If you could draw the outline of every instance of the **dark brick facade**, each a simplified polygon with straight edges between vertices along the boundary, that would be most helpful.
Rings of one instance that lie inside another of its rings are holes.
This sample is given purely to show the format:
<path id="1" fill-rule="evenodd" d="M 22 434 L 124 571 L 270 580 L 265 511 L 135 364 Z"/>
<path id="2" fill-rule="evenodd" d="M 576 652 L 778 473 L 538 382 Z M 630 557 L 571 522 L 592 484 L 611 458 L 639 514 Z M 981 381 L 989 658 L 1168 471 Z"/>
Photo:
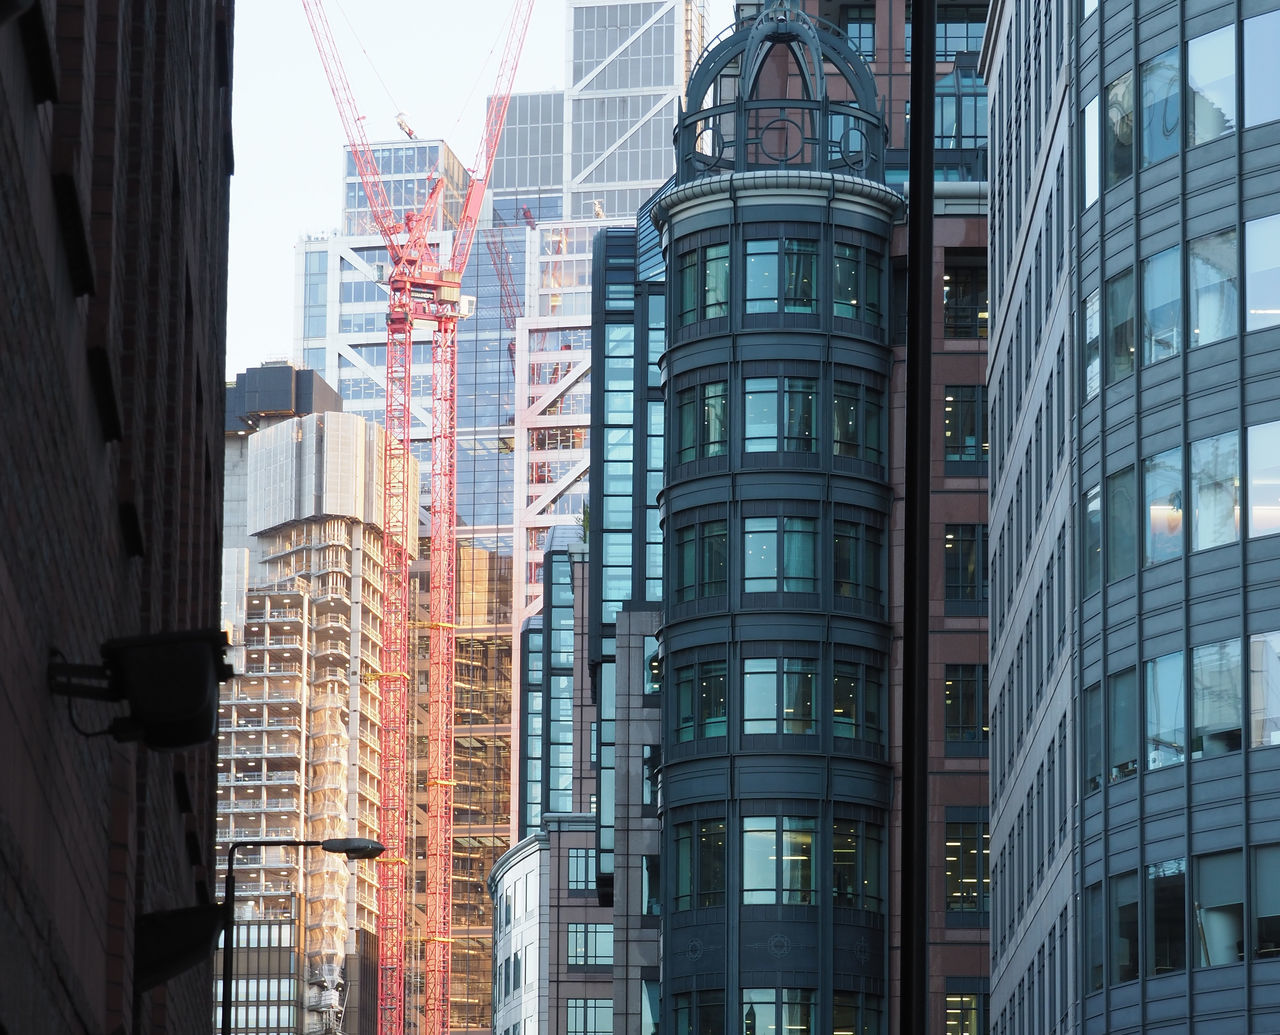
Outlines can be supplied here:
<path id="1" fill-rule="evenodd" d="M 147 991 L 134 983 L 137 916 L 213 902 L 213 747 L 163 754 L 76 732 L 65 701 L 47 692 L 46 665 L 53 650 L 74 662 L 98 662 L 100 644 L 116 636 L 218 625 L 220 580 L 225 282 L 230 140 L 231 0 L 5 0 L 0 3 L 0 547 L 0 973 L 0 1033 L 191 1033 L 210 1026 L 212 974 L 206 961 Z M 90 732 L 104 727 L 123 708 L 77 701 L 74 721 Z"/>

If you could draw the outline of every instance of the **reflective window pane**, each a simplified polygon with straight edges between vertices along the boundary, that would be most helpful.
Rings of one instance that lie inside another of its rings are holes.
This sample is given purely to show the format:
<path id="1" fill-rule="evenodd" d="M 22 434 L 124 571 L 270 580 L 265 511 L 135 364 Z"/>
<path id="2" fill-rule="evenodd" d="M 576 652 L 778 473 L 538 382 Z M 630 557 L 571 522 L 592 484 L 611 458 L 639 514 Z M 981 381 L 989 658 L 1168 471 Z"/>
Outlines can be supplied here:
<path id="1" fill-rule="evenodd" d="M 1145 882 L 1146 932 L 1144 941 L 1145 971 L 1149 977 L 1186 970 L 1186 933 L 1185 860 L 1180 858 L 1147 865 Z"/>
<path id="2" fill-rule="evenodd" d="M 1190 443 L 1191 550 L 1200 550 L 1235 542 L 1239 538 L 1240 515 L 1239 487 L 1240 475 L 1238 433 L 1232 432 Z"/>
<path id="3" fill-rule="evenodd" d="M 1243 36 L 1244 115 L 1246 126 L 1252 126 L 1280 119 L 1280 89 L 1277 89 L 1276 66 L 1277 55 L 1280 55 L 1280 11 L 1273 11 L 1244 21 Z"/>
<path id="4" fill-rule="evenodd" d="M 1180 142 L 1181 87 L 1178 54 L 1176 47 L 1144 63 L 1141 68 L 1142 148 L 1141 165 L 1145 167 L 1177 153 Z"/>
<path id="5" fill-rule="evenodd" d="M 1099 98 L 1095 97 L 1087 103 L 1084 109 L 1082 124 L 1082 168 L 1084 203 L 1086 208 L 1098 200 L 1100 188 L 1099 136 L 1100 128 L 1100 105 Z"/>
<path id="6" fill-rule="evenodd" d="M 1091 399 L 1099 393 L 1101 382 L 1101 362 L 1100 339 L 1101 309 L 1099 293 L 1096 289 L 1085 299 L 1084 316 L 1083 383 L 1085 399 Z"/>
<path id="7" fill-rule="evenodd" d="M 1250 537 L 1280 533 L 1280 421 L 1249 427 L 1247 432 L 1249 528 Z"/>
<path id="8" fill-rule="evenodd" d="M 1193 938 L 1197 966 L 1215 966 L 1240 961 L 1243 957 L 1243 885 L 1242 852 L 1236 850 L 1198 857 L 1195 861 L 1194 900 L 1196 904 L 1196 934 Z"/>
<path id="9" fill-rule="evenodd" d="M 1254 634 L 1249 641 L 1249 686 L 1251 746 L 1258 747 L 1280 745 L 1280 631 Z"/>
<path id="10" fill-rule="evenodd" d="M 1150 770 L 1184 762 L 1186 749 L 1186 702 L 1185 698 L 1183 653 L 1179 651 L 1146 662 L 1144 668 L 1146 715 L 1146 767 Z"/>
<path id="11" fill-rule="evenodd" d="M 1109 913 L 1110 949 L 1109 953 L 1110 979 L 1112 984 L 1135 980 L 1139 975 L 1139 964 L 1138 877 L 1136 871 L 1112 877 L 1109 882 Z"/>
<path id="12" fill-rule="evenodd" d="M 1243 689 L 1240 641 L 1236 639 L 1194 647 L 1192 653 L 1192 758 L 1213 756 L 1240 750 L 1242 745 L 1242 697 Z"/>
<path id="13" fill-rule="evenodd" d="M 1245 231 L 1245 276 L 1246 330 L 1251 331 L 1256 329 L 1280 325 L 1280 214 L 1246 222 Z"/>
<path id="14" fill-rule="evenodd" d="M 1190 242 L 1188 246 L 1188 291 L 1191 345 L 1205 344 L 1235 335 L 1238 323 L 1238 256 L 1236 231 L 1231 229 Z"/>
<path id="15" fill-rule="evenodd" d="M 1109 280 L 1106 285 L 1105 334 L 1104 344 L 1107 356 L 1107 380 L 1111 383 L 1132 373 L 1134 368 L 1134 353 L 1135 349 L 1134 332 L 1135 306 L 1133 283 L 1133 272 L 1129 270 Z"/>
<path id="16" fill-rule="evenodd" d="M 1142 308 L 1143 364 L 1149 364 L 1178 355 L 1181 344 L 1181 247 L 1174 245 L 1143 262 Z"/>
<path id="17" fill-rule="evenodd" d="M 1106 176 L 1106 186 L 1110 188 L 1133 173 L 1133 135 L 1134 119 L 1133 72 L 1127 72 L 1106 87 L 1106 120 L 1104 128 L 1104 161 Z"/>
<path id="18" fill-rule="evenodd" d="M 1144 564 L 1149 566 L 1182 556 L 1183 497 L 1182 476 L 1182 448 L 1177 447 L 1144 461 L 1143 483 L 1146 518 L 1146 534 L 1144 546 Z"/>
<path id="19" fill-rule="evenodd" d="M 1195 146 L 1234 130 L 1236 122 L 1235 25 L 1228 26 L 1189 41 L 1187 45 L 1187 146 Z"/>
<path id="20" fill-rule="evenodd" d="M 1108 583 L 1133 574 L 1136 568 L 1137 542 L 1135 527 L 1133 469 L 1129 468 L 1107 478 L 1105 522 L 1106 532 L 1104 552 Z"/>

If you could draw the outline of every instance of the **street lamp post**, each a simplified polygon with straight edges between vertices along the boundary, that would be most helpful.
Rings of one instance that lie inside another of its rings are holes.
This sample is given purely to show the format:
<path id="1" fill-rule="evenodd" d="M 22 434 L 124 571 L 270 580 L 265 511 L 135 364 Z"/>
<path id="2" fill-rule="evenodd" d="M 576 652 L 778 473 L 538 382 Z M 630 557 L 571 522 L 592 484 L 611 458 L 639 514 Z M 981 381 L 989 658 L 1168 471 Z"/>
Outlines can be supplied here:
<path id="1" fill-rule="evenodd" d="M 227 855 L 227 868 L 224 888 L 223 957 L 223 977 L 221 999 L 221 1035 L 231 1035 L 232 985 L 234 978 L 233 944 L 234 912 L 234 864 L 236 851 L 243 848 L 282 847 L 319 847 L 332 854 L 345 854 L 349 860 L 371 859 L 381 855 L 385 848 L 379 841 L 363 838 L 332 838 L 323 840 L 286 840 L 240 841 L 230 844 Z"/>

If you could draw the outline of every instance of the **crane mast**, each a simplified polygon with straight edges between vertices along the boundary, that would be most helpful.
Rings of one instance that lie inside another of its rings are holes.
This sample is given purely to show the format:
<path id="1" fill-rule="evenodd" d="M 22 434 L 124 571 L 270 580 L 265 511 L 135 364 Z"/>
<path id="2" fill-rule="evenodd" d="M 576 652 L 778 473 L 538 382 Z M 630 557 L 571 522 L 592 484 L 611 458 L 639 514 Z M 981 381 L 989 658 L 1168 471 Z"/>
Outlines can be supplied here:
<path id="1" fill-rule="evenodd" d="M 461 280 L 468 261 L 534 0 L 516 0 L 486 123 L 449 256 L 427 236 L 435 225 L 446 181 L 437 178 L 421 211 L 407 213 L 401 222 L 391 207 L 320 0 L 302 0 L 374 220 L 390 256 L 384 459 L 384 566 L 381 668 L 381 762 L 380 837 L 387 850 L 379 864 L 379 1035 L 404 1035 L 408 785 L 409 645 L 409 537 L 416 534 L 414 488 L 409 485 L 410 401 L 414 321 L 433 321 L 430 520 L 429 669 L 425 973 L 426 1013 L 422 1030 L 432 1035 L 447 1035 L 450 1025 L 453 740 L 456 607 L 456 325 L 461 313 Z"/>

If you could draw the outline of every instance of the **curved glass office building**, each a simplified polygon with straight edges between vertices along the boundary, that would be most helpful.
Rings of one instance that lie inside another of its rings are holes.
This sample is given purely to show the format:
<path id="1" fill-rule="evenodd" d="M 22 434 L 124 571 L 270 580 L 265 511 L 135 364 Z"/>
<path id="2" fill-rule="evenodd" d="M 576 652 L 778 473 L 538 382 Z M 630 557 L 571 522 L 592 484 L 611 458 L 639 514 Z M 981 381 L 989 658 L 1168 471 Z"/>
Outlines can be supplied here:
<path id="1" fill-rule="evenodd" d="M 812 1032 L 887 1030 L 887 836 L 891 789 L 886 692 L 891 639 L 886 588 L 892 491 L 887 450 L 891 359 L 888 312 L 889 237 L 903 199 L 883 184 L 884 127 L 871 76 L 845 41 L 780 4 L 721 40 L 695 71 L 676 136 L 677 179 L 655 208 L 667 258 L 666 476 L 661 505 L 666 546 L 663 721 L 663 1028 L 678 1032 L 723 1030 Z"/>
<path id="2" fill-rule="evenodd" d="M 993 743 L 993 1011 L 997 1032 L 1280 1031 L 1280 601 L 1280 235 L 1280 94 L 1275 67 L 1280 18 L 1275 2 L 1142 4 L 1087 0 L 1076 10 L 1014 3 L 993 11 L 987 57 L 992 109 L 992 286 L 998 303 L 992 339 Z"/>

